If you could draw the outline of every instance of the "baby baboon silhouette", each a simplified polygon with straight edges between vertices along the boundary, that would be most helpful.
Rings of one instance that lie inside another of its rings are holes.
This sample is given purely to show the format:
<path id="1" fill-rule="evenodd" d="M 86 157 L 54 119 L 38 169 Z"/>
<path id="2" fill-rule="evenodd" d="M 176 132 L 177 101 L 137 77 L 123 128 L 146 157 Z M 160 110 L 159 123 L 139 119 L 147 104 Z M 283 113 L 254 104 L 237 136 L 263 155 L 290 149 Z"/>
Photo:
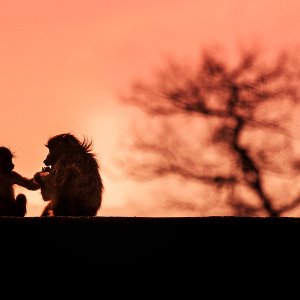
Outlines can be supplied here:
<path id="1" fill-rule="evenodd" d="M 73 135 L 69 133 L 55 135 L 49 139 L 46 145 L 49 151 L 44 163 L 48 168 L 36 173 L 34 176 L 35 181 L 40 184 L 42 197 L 46 201 L 50 201 L 43 211 L 41 216 L 95 216 L 100 208 L 102 200 L 103 185 L 99 170 L 99 166 L 94 154 L 91 151 L 92 143 L 85 139 L 82 142 Z"/>
<path id="2" fill-rule="evenodd" d="M 38 184 L 31 179 L 26 178 L 22 176 L 17 172 L 13 171 L 14 165 L 12 161 L 13 155 L 9 148 L 1 146 L 0 149 L 0 216 L 9 216 L 24 217 L 26 213 L 26 208 L 27 200 L 25 194 L 19 194 L 15 199 L 14 186 L 15 184 L 26 188 L 30 190 L 36 190 L 40 188 L 39 184 Z"/>

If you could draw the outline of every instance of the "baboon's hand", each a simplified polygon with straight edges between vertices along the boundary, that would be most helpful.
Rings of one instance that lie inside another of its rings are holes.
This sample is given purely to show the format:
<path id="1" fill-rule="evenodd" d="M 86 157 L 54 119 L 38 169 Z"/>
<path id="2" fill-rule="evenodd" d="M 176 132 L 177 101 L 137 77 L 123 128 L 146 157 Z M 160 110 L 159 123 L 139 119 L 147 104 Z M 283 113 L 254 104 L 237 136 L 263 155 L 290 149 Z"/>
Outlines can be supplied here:
<path id="1" fill-rule="evenodd" d="M 33 178 L 35 182 L 40 183 L 41 183 L 41 182 L 45 176 L 46 177 L 48 174 L 49 176 L 49 172 L 42 172 L 44 171 L 35 173 Z"/>
<path id="2" fill-rule="evenodd" d="M 41 178 L 40 173 L 42 172 L 38 172 L 34 174 L 33 178 L 35 182 L 40 183 L 40 176 Z"/>

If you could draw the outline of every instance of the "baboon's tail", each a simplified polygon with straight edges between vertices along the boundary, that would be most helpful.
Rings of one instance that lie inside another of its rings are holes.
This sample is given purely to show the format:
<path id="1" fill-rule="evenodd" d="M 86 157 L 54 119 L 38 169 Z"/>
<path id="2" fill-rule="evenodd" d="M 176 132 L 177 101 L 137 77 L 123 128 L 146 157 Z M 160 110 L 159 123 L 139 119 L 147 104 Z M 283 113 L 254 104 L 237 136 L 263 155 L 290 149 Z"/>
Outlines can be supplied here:
<path id="1" fill-rule="evenodd" d="M 16 205 L 15 216 L 19 217 L 23 217 L 25 216 L 27 211 L 26 208 L 27 200 L 25 195 L 23 194 L 19 194 L 16 198 Z"/>

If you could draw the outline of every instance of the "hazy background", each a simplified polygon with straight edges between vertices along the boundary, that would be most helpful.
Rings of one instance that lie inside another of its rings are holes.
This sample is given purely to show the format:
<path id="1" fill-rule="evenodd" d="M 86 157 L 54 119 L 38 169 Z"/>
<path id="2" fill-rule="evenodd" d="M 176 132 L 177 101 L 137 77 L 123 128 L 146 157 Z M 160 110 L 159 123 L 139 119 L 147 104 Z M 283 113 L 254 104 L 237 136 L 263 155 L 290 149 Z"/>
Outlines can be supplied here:
<path id="1" fill-rule="evenodd" d="M 10 147 L 15 153 L 15 170 L 26 176 L 30 177 L 43 166 L 42 162 L 48 152 L 44 146 L 49 136 L 70 131 L 80 138 L 84 135 L 94 140 L 94 149 L 99 159 L 105 188 L 103 203 L 99 215 L 163 215 L 168 214 L 161 208 L 151 206 L 148 186 L 130 180 L 124 181 L 114 175 L 119 172 L 116 161 L 122 151 L 122 145 L 129 137 L 127 128 L 138 112 L 130 107 L 122 106 L 118 100 L 119 94 L 125 91 L 134 79 L 146 77 L 163 62 L 164 57 L 171 55 L 184 60 L 193 60 L 203 47 L 220 43 L 228 48 L 259 44 L 271 53 L 280 48 L 298 50 L 300 45 L 299 31 L 300 25 L 300 2 L 296 0 L 214 0 L 207 1 L 195 0 L 102 0 L 18 0 L 0 1 L 0 87 L 1 115 L 0 144 Z M 39 191 L 31 192 L 18 188 L 17 192 L 25 192 L 29 199 L 27 216 L 38 216 L 45 204 L 41 199 Z"/>

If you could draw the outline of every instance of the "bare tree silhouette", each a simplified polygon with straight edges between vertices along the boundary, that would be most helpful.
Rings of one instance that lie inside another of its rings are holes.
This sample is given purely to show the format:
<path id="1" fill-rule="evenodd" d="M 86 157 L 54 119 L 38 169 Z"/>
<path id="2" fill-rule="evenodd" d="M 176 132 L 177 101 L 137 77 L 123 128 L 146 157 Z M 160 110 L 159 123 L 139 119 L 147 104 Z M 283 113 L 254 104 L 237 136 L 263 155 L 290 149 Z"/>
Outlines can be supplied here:
<path id="1" fill-rule="evenodd" d="M 300 206 L 300 190 L 298 174 L 300 165 L 297 159 L 297 146 L 298 140 L 293 116 L 299 102 L 299 65 L 293 57 L 284 53 L 265 61 L 262 54 L 254 51 L 242 52 L 237 62 L 228 60 L 217 53 L 203 52 L 198 65 L 190 68 L 171 61 L 157 74 L 152 82 L 136 82 L 122 101 L 137 106 L 154 118 L 161 121 L 158 132 L 150 127 L 141 134 L 137 134 L 133 146 L 136 150 L 124 166 L 127 173 L 135 179 L 148 179 L 166 176 L 172 174 L 184 181 L 195 182 L 214 191 L 216 197 L 222 196 L 233 215 L 246 216 L 284 216 Z M 188 123 L 193 123 L 187 133 L 179 135 L 179 132 Z M 174 206 L 185 199 L 175 199 Z M 162 123 L 166 120 L 172 123 Z M 203 133 L 201 139 L 199 133 Z"/>

